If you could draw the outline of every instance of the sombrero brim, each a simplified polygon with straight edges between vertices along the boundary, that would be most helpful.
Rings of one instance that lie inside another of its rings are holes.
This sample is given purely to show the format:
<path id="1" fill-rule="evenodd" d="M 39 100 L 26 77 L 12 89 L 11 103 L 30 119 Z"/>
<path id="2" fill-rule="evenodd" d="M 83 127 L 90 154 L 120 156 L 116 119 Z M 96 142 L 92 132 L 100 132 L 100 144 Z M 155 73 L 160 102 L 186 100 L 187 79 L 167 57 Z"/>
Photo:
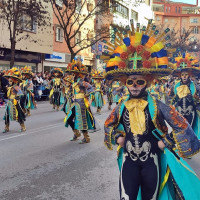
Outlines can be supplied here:
<path id="1" fill-rule="evenodd" d="M 68 70 L 68 72 L 71 72 L 83 74 L 88 74 L 88 72 L 83 72 L 75 70 Z"/>
<path id="2" fill-rule="evenodd" d="M 92 77 L 92 79 L 104 79 L 104 77 Z"/>
<path id="3" fill-rule="evenodd" d="M 118 69 L 109 71 L 106 73 L 105 73 L 104 77 L 109 80 L 111 80 L 115 78 L 117 78 L 123 75 L 152 75 L 158 77 L 166 76 L 171 74 L 172 72 L 172 70 L 170 69 L 160 68 L 154 69 L 156 68 L 148 68 L 144 69 L 144 68 L 142 69 Z"/>
<path id="4" fill-rule="evenodd" d="M 32 77 L 34 76 L 30 73 L 26 72 L 22 72 L 23 75 L 29 75 L 27 76 Z"/>
<path id="5" fill-rule="evenodd" d="M 173 71 L 172 75 L 176 76 L 180 76 L 181 74 L 181 72 L 185 71 L 193 75 L 196 75 L 200 74 L 200 69 L 197 69 L 193 67 L 194 68 L 187 68 L 181 69 L 177 69 Z"/>
<path id="6" fill-rule="evenodd" d="M 16 76 L 8 75 L 4 75 L 5 78 L 12 78 L 18 81 L 18 82 L 22 82 L 22 79 Z"/>
<path id="7" fill-rule="evenodd" d="M 62 79 L 66 82 L 74 83 L 73 82 L 72 80 Z"/>

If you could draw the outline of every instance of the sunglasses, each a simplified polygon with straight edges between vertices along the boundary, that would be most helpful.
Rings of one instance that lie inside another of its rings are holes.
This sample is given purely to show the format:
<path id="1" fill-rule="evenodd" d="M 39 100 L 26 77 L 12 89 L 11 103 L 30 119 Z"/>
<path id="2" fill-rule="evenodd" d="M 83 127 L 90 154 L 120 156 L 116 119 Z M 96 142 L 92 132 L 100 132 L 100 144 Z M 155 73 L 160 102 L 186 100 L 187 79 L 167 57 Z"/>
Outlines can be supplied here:
<path id="1" fill-rule="evenodd" d="M 134 79 L 127 79 L 126 84 L 128 86 L 132 86 L 134 84 L 138 86 L 142 86 L 146 84 L 146 80 L 140 79 L 132 80 Z"/>

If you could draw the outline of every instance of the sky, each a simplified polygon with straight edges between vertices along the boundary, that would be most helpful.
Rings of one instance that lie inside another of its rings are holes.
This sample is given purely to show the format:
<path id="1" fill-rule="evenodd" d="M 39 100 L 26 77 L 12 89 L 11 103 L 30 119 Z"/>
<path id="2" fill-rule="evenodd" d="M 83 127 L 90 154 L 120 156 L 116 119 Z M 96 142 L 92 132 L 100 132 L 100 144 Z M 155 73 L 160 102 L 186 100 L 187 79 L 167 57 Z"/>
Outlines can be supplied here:
<path id="1" fill-rule="evenodd" d="M 196 4 L 196 0 L 171 0 L 175 2 L 180 2 L 192 4 Z M 200 7 L 200 0 L 199 0 L 198 4 L 199 4 Z"/>

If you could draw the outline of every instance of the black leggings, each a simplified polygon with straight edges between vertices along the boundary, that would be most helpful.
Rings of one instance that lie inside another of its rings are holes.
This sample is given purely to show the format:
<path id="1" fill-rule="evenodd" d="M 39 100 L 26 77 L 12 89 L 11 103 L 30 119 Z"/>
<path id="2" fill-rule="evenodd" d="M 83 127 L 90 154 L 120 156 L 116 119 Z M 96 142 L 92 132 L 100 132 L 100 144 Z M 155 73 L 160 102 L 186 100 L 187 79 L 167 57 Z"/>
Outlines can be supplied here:
<path id="1" fill-rule="evenodd" d="M 74 124 L 75 111 L 75 107 L 72 108 L 72 113 L 70 117 L 68 118 L 67 122 L 70 126 L 72 129 L 73 130 L 74 130 L 75 122 Z"/>
<path id="2" fill-rule="evenodd" d="M 154 153 L 154 158 L 150 156 L 147 160 L 143 162 L 139 160 L 135 161 L 131 160 L 131 158 L 127 157 L 123 164 L 121 173 L 120 178 L 120 199 L 122 200 L 126 200 L 129 196 L 129 200 L 136 200 L 138 193 L 140 187 L 141 189 L 142 200 L 158 199 L 157 198 L 157 193 L 159 181 L 159 171 L 157 155 L 155 154 Z"/>

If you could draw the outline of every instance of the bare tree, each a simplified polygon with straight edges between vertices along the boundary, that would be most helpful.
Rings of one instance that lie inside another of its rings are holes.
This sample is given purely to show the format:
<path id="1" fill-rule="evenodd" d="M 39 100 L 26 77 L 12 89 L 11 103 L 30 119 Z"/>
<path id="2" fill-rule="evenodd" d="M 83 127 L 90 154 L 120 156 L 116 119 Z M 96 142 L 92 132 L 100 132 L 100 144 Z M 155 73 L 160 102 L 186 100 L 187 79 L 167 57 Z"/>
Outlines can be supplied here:
<path id="1" fill-rule="evenodd" d="M 180 50 L 184 52 L 189 51 L 189 52 L 198 51 L 200 50 L 199 47 L 199 41 L 197 39 L 193 39 L 192 37 L 193 29 L 186 29 L 188 30 L 183 29 L 181 30 L 174 31 L 171 38 L 173 42 L 172 45 L 172 47 L 177 49 L 179 48 Z"/>
<path id="2" fill-rule="evenodd" d="M 171 44 L 171 48 L 178 49 L 178 51 L 186 52 L 187 51 L 189 52 L 200 51 L 200 45 L 199 40 L 198 40 L 192 36 L 194 29 L 192 28 L 187 29 L 183 28 L 180 30 L 181 29 L 176 30 L 175 27 L 176 26 L 175 24 L 173 28 L 170 27 L 171 31 L 170 32 L 170 37 L 169 41 Z M 157 29 L 160 31 L 158 32 L 163 32 L 166 27 L 165 27 L 161 25 L 159 26 L 157 26 Z M 168 27 L 170 26 L 169 24 Z"/>
<path id="3" fill-rule="evenodd" d="M 109 29 L 112 19 L 112 15 L 110 12 L 111 7 L 113 7 L 113 2 L 112 4 L 107 0 L 90 1 L 86 0 L 61 0 L 59 5 L 57 0 L 51 0 L 52 5 L 54 12 L 59 24 L 63 31 L 64 39 L 66 43 L 71 54 L 71 60 L 73 60 L 76 55 L 83 50 L 88 48 L 97 43 L 97 42 L 110 37 Z M 85 33 L 87 34 L 82 34 L 86 29 L 90 29 Z M 96 18 L 99 21 L 95 21 Z M 99 26 L 100 23 L 103 26 Z"/>
<path id="4" fill-rule="evenodd" d="M 47 9 L 46 11 L 48 1 L 46 0 L 42 2 L 39 0 L 1 0 L 0 3 L 0 21 L 5 25 L 8 27 L 10 40 L 11 54 L 10 67 L 13 67 L 15 59 L 15 57 L 16 43 L 23 39 L 31 39 L 30 35 L 27 33 L 28 34 L 23 34 L 23 32 L 28 30 L 29 31 L 33 31 L 34 27 L 45 26 L 43 27 L 50 25 L 50 23 L 49 19 L 50 19 Z"/>

